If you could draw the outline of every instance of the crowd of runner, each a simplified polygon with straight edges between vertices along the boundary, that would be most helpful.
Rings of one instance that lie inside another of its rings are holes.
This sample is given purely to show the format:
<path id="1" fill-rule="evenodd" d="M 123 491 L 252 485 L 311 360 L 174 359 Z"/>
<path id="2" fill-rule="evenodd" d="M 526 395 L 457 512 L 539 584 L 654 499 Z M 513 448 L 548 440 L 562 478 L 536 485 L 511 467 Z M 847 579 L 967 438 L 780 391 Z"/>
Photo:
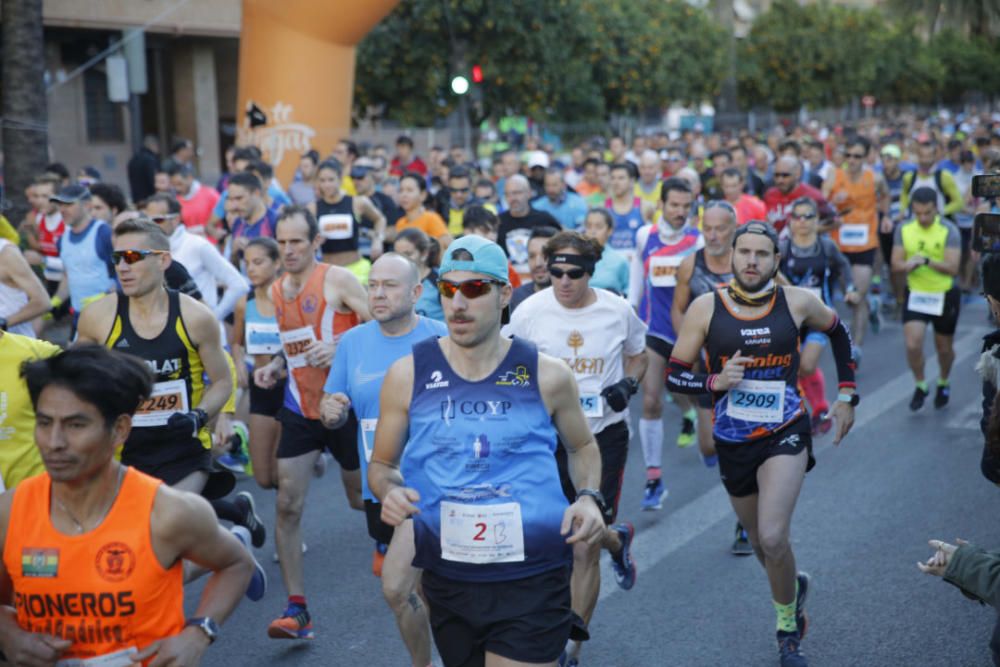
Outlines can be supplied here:
<path id="1" fill-rule="evenodd" d="M 227 149 L 226 172 L 214 187 L 197 179 L 191 142 L 178 141 L 163 160 L 152 137 L 128 165 L 129 187 L 102 181 L 97 169 L 51 163 L 25 192 L 33 210 L 22 220 L 0 219 L 0 461 L 0 534 L 5 536 L 0 585 L 17 614 L 0 616 L 0 648 L 13 664 L 52 664 L 69 658 L 116 666 L 156 657 L 165 664 L 196 664 L 242 596 L 262 600 L 269 583 L 254 555 L 271 537 L 287 600 L 265 632 L 274 639 L 313 639 L 314 629 L 304 578 L 302 522 L 310 480 L 337 462 L 349 506 L 361 512 L 372 542 L 372 565 L 414 667 L 432 665 L 432 640 L 445 665 L 580 665 L 599 596 L 601 554 L 607 550 L 618 587 L 629 591 L 636 583 L 631 514 L 664 507 L 672 473 L 663 467 L 664 418 L 679 421 L 677 447 L 694 446 L 705 467 L 718 469 L 736 516 L 732 554 L 757 556 L 770 583 L 781 666 L 803 666 L 810 576 L 798 569 L 788 532 L 816 437 L 841 442 L 852 426 L 866 337 L 885 334 L 884 320 L 901 320 L 906 359 L 915 380 L 909 409 L 945 408 L 960 308 L 978 295 L 979 258 L 970 246 L 973 215 L 996 207 L 971 195 L 972 175 L 1000 171 L 1000 114 L 973 114 L 828 127 L 813 123 L 764 133 L 688 131 L 591 140 L 559 152 L 529 136 L 522 147 L 479 158 L 460 147 L 431 148 L 425 161 L 405 134 L 390 148 L 340 141 L 330 156 L 302 154 L 292 182 L 282 184 L 256 147 Z M 622 488 L 631 433 L 628 405 L 641 392 L 637 439 L 647 475 L 643 489 Z M 241 475 L 274 492 L 275 525 L 263 525 L 250 492 L 232 493 Z M 183 619 L 183 583 L 209 574 L 196 617 Z M 931 385 L 924 371 L 924 337 L 930 325 L 941 372 Z M 837 372 L 835 392 L 819 366 L 828 347 Z"/>

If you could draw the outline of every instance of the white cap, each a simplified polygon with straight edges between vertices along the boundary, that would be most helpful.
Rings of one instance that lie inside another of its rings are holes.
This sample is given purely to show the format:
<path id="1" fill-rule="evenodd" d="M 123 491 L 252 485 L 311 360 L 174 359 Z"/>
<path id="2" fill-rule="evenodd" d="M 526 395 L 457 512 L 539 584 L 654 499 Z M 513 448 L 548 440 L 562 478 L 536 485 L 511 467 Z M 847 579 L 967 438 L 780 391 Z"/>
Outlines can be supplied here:
<path id="1" fill-rule="evenodd" d="M 529 153 L 527 161 L 528 169 L 538 167 L 547 169 L 550 165 L 550 162 L 548 154 L 541 150 L 537 150 Z"/>

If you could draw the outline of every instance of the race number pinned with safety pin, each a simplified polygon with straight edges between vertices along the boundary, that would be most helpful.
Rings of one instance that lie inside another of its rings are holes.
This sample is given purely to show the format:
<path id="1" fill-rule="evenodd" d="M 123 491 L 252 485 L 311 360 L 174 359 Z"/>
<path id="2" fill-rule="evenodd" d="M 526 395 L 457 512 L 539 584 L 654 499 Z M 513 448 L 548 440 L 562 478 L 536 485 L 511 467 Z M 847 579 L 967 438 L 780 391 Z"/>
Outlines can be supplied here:
<path id="1" fill-rule="evenodd" d="M 306 356 L 306 351 L 311 345 L 317 341 L 313 327 L 307 326 L 292 330 L 281 332 L 280 336 L 288 368 L 293 369 L 305 367 L 308 363 Z"/>
<path id="2" fill-rule="evenodd" d="M 485 505 L 476 505 L 442 501 L 440 509 L 441 534 L 440 543 L 443 560 L 480 564 L 486 564 L 524 561 L 524 538 L 520 504 L 515 502 Z"/>
<path id="3" fill-rule="evenodd" d="M 869 241 L 869 226 L 865 224 L 843 224 L 839 231 L 839 237 L 841 245 L 847 247 L 862 247 L 867 245 Z"/>
<path id="4" fill-rule="evenodd" d="M 676 286 L 677 282 L 676 274 L 679 266 L 685 257 L 675 255 L 671 256 L 663 256 L 653 255 L 649 257 L 649 274 L 650 284 L 654 287 L 672 287 Z"/>
<path id="5" fill-rule="evenodd" d="M 155 383 L 149 397 L 140 403 L 132 420 L 132 426 L 137 427 L 149 427 L 166 426 L 170 416 L 176 412 L 187 413 L 189 410 L 186 380 L 179 379 Z"/>
<path id="6" fill-rule="evenodd" d="M 933 293 L 928 292 L 910 291 L 907 303 L 907 309 L 911 311 L 937 317 L 943 314 L 945 302 L 945 292 Z"/>
<path id="7" fill-rule="evenodd" d="M 784 412 L 785 382 L 781 381 L 744 380 L 728 391 L 726 413 L 731 418 L 749 422 L 764 423 L 779 423 L 783 420 Z"/>

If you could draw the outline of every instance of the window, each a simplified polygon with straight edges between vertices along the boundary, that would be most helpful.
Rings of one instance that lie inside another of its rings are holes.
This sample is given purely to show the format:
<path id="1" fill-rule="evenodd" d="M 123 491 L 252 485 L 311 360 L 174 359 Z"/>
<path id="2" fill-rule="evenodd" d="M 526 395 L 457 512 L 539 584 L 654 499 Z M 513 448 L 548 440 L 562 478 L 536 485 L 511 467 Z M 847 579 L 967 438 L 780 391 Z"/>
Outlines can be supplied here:
<path id="1" fill-rule="evenodd" d="M 121 142 L 125 140 L 124 133 L 123 113 L 120 105 L 108 100 L 107 77 L 102 65 L 98 65 L 87 70 L 83 73 L 87 137 L 89 142 Z"/>

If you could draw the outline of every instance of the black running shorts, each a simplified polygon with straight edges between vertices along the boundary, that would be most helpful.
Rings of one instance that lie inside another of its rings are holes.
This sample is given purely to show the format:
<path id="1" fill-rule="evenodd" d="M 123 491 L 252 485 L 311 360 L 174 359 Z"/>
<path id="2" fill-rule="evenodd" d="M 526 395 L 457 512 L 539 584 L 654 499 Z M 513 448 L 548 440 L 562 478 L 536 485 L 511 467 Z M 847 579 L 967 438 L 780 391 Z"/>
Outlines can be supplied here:
<path id="1" fill-rule="evenodd" d="M 291 458 L 315 451 L 329 450 L 343 470 L 348 471 L 358 470 L 360 466 L 357 438 L 358 422 L 352 410 L 349 414 L 348 420 L 339 428 L 335 430 L 328 429 L 318 420 L 309 419 L 283 407 L 279 412 L 277 418 L 282 425 L 282 431 L 277 450 L 277 458 Z"/>
<path id="2" fill-rule="evenodd" d="M 905 308 L 903 314 L 903 322 L 916 321 L 923 321 L 932 325 L 935 334 L 943 336 L 954 336 L 959 318 L 961 302 L 961 290 L 955 286 L 945 294 L 944 306 L 941 316 L 936 316 L 910 310 Z M 909 304 L 910 290 L 906 289 L 905 303 Z"/>
<path id="3" fill-rule="evenodd" d="M 729 495 L 735 497 L 744 497 L 758 493 L 757 471 L 769 458 L 781 455 L 797 455 L 804 449 L 808 450 L 807 472 L 815 466 L 815 460 L 812 454 L 812 441 L 809 418 L 805 416 L 798 419 L 779 432 L 757 440 L 743 443 L 735 443 L 716 439 L 715 443 L 721 478 Z"/>
<path id="4" fill-rule="evenodd" d="M 270 389 L 264 389 L 259 387 L 251 380 L 249 390 L 249 413 L 276 418 L 283 405 L 285 386 L 285 380 L 280 380 L 275 386 Z"/>
<path id="5" fill-rule="evenodd" d="M 381 520 L 381 504 L 369 499 L 364 499 L 364 508 L 368 533 L 371 538 L 378 542 L 388 545 L 391 541 L 395 529 Z"/>
<path id="6" fill-rule="evenodd" d="M 616 517 L 622 486 L 623 475 L 627 459 L 629 436 L 629 432 L 625 419 L 605 428 L 595 436 L 600 451 L 602 467 L 600 491 L 611 511 L 610 516 L 604 516 L 607 524 L 613 523 Z M 558 442 L 556 452 L 556 457 L 563 493 L 570 503 L 575 502 L 576 492 L 569 473 L 567 454 L 561 442 Z"/>

